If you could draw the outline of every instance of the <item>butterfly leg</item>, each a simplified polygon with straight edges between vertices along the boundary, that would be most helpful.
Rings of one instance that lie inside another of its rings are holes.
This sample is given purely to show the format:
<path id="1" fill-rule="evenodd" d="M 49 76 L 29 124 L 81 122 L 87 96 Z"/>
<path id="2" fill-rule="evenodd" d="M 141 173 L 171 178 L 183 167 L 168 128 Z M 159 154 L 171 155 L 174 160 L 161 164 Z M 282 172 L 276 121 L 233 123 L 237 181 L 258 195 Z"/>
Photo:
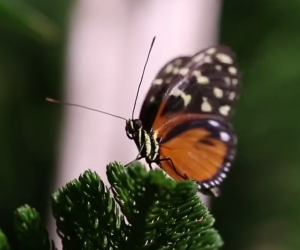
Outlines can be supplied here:
<path id="1" fill-rule="evenodd" d="M 166 161 L 170 161 L 171 164 L 174 170 L 177 174 L 179 176 L 180 176 L 185 179 L 189 179 L 188 178 L 185 174 L 185 176 L 181 176 L 183 175 L 179 173 L 175 167 L 173 162 L 171 158 L 168 157 L 168 158 L 159 159 L 159 162 Z"/>
<path id="2" fill-rule="evenodd" d="M 159 159 L 158 162 L 166 161 L 170 161 L 171 164 L 174 169 L 176 170 L 176 169 L 171 158 L 168 157 L 168 158 Z"/>
<path id="3" fill-rule="evenodd" d="M 144 144 L 143 144 L 140 150 L 139 151 L 139 152 L 136 158 L 134 158 L 136 159 L 132 161 L 125 165 L 124 167 L 126 167 L 135 161 L 139 160 L 143 158 L 141 155 L 142 149 L 143 151 Z"/>
<path id="4" fill-rule="evenodd" d="M 134 160 L 130 162 L 123 166 L 126 168 L 127 167 L 132 163 L 143 158 L 143 157 L 138 155 L 135 159 L 136 160 Z"/>

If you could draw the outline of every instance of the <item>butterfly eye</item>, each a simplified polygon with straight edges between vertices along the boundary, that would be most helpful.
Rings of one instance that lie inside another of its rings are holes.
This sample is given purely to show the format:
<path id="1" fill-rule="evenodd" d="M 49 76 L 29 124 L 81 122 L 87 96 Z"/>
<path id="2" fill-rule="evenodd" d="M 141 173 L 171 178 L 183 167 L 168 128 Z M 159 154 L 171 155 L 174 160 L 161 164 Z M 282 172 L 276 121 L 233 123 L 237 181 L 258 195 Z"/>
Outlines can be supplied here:
<path id="1" fill-rule="evenodd" d="M 138 132 L 142 127 L 142 121 L 138 119 L 134 119 L 136 120 L 130 120 L 126 122 L 126 126 L 125 128 L 127 136 L 129 139 L 133 139 L 138 133 Z"/>
<path id="2" fill-rule="evenodd" d="M 134 129 L 138 130 L 139 129 L 142 127 L 142 123 L 141 120 L 137 119 L 133 120 L 133 123 Z"/>

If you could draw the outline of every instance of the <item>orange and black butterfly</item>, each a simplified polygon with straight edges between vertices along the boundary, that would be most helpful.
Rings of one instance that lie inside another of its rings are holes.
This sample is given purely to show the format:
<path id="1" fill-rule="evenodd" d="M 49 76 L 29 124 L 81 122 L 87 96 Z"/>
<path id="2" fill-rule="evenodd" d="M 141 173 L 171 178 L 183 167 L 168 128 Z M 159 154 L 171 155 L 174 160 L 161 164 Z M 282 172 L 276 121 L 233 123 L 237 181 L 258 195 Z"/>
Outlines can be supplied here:
<path id="1" fill-rule="evenodd" d="M 237 139 L 230 121 L 233 113 L 233 108 L 239 92 L 240 74 L 235 63 L 235 55 L 227 46 L 214 46 L 203 50 L 191 57 L 179 57 L 167 63 L 159 72 L 155 78 L 142 105 L 139 119 L 131 119 L 126 121 L 126 132 L 128 137 L 134 140 L 139 151 L 139 159 L 144 158 L 149 165 L 156 163 L 169 175 L 176 180 L 180 181 L 187 180 L 193 180 L 197 183 L 199 192 L 218 195 L 218 187 L 226 177 L 236 153 Z"/>
<path id="2" fill-rule="evenodd" d="M 151 163 L 156 163 L 169 175 L 176 180 L 180 181 L 187 180 L 193 180 L 197 183 L 199 191 L 205 194 L 218 195 L 218 187 L 227 175 L 236 154 L 237 139 L 230 121 L 233 113 L 233 108 L 239 92 L 240 74 L 235 64 L 235 55 L 227 46 L 213 46 L 199 52 L 191 57 L 179 57 L 167 63 L 159 72 L 155 78 L 142 105 L 139 119 L 126 119 L 116 115 L 75 104 L 65 103 L 64 104 L 85 108 L 119 118 L 126 121 L 126 133 L 129 138 L 134 140 L 139 151 L 138 160 L 144 158 L 151 168 Z M 47 98 L 51 102 L 63 103 L 62 102 Z M 151 45 L 152 49 L 155 38 L 154 38 Z M 151 48 L 147 58 L 148 60 Z M 144 74 L 147 61 L 143 73 Z"/>

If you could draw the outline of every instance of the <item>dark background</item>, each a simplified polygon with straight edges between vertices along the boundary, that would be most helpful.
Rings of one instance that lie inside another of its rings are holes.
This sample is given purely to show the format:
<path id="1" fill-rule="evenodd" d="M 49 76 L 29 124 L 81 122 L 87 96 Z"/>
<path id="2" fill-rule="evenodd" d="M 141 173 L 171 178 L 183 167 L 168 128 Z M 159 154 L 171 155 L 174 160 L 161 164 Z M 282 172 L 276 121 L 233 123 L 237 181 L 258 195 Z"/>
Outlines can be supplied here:
<path id="1" fill-rule="evenodd" d="M 291 0 L 282 1 L 252 0 L 226 0 L 223 6 L 221 22 L 221 42 L 230 46 L 238 54 L 238 62 L 243 74 L 242 94 L 234 118 L 234 123 L 239 139 L 238 155 L 228 180 L 223 185 L 221 198 L 213 200 L 212 212 L 216 218 L 216 224 L 225 242 L 224 250 L 282 250 L 300 250 L 299 232 L 300 228 L 300 201 L 297 195 L 300 191 L 300 132 L 299 104 L 300 87 L 300 2 Z M 63 60 L 68 17 L 72 2 L 57 0 L 46 1 L 38 0 L 14 1 L 0 0 L 0 160 L 0 225 L 4 232 L 12 239 L 11 228 L 14 208 L 27 203 L 36 208 L 45 217 L 50 183 L 55 171 L 53 167 L 56 159 L 55 145 L 58 135 L 60 113 L 58 109 L 54 109 L 42 99 L 46 96 L 60 96 L 62 88 Z"/>

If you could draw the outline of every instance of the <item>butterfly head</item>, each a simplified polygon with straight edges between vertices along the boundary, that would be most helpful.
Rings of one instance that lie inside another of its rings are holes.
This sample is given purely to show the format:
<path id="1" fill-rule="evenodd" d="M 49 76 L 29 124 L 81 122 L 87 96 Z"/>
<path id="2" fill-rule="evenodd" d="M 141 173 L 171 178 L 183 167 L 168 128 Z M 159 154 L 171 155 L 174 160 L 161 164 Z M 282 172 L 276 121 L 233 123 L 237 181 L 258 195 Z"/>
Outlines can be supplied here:
<path id="1" fill-rule="evenodd" d="M 142 131 L 142 121 L 139 119 L 131 119 L 126 121 L 126 128 L 125 126 L 126 133 L 129 139 L 131 139 L 135 138 L 138 134 L 141 129 Z"/>

